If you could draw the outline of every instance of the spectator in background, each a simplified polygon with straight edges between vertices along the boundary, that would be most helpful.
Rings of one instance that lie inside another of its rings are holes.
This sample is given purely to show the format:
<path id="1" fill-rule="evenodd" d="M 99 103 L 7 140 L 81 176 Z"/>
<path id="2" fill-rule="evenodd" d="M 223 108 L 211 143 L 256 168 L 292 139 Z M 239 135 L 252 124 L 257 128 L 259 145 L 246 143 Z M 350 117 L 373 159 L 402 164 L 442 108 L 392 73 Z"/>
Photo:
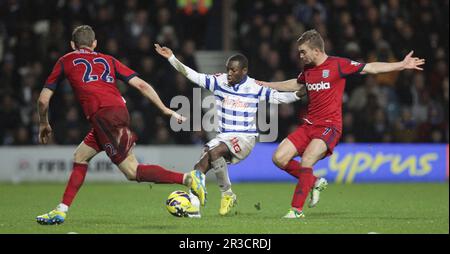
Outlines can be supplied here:
<path id="1" fill-rule="evenodd" d="M 105 52 L 118 58 L 120 57 L 119 49 L 119 45 L 117 39 L 113 37 L 110 38 L 106 40 Z"/>
<path id="2" fill-rule="evenodd" d="M 38 144 L 39 144 L 39 119 L 37 110 L 34 110 L 32 114 L 30 122 L 27 127 L 29 129 L 30 133 L 30 142 L 35 145 Z M 36 101 L 38 97 L 36 95 Z"/>
<path id="3" fill-rule="evenodd" d="M 12 145 L 20 146 L 21 145 L 31 145 L 31 139 L 29 134 L 29 130 L 25 127 L 24 126 L 20 126 L 16 131 L 15 129 L 14 137 L 14 141 Z"/>
<path id="4" fill-rule="evenodd" d="M 374 81 L 365 76 L 348 78 L 344 100 L 344 114 L 351 114 L 354 120 L 352 129 L 356 129 L 361 108 L 366 104 L 370 93 L 364 91 L 368 82 L 373 84 L 372 93 L 376 93 L 378 103 L 387 107 L 385 113 L 389 130 L 394 130 L 402 108 L 409 108 L 416 122 L 416 142 L 432 142 L 434 126 L 442 132 L 443 142 L 448 142 L 448 0 L 433 1 L 313 0 L 303 1 L 285 0 L 235 1 L 232 10 L 236 22 L 233 27 L 234 50 L 244 52 L 249 56 L 252 76 L 266 80 L 277 80 L 282 76 L 295 76 L 300 68 L 295 40 L 307 28 L 314 28 L 324 35 L 326 51 L 363 62 L 387 58 L 382 49 L 388 44 L 387 59 L 400 59 L 412 49 L 416 49 L 416 54 L 428 60 L 423 75 L 412 72 L 407 72 L 378 75 Z M 8 96 L 16 115 L 8 113 L 11 109 L 0 109 L 3 116 L 0 130 L 0 139 L 3 144 L 13 144 L 18 136 L 4 127 L 11 124 L 29 129 L 36 106 L 31 103 L 39 92 L 35 84 L 41 84 L 60 55 L 70 51 L 66 42 L 74 25 L 87 22 L 94 26 L 100 43 L 99 48 L 123 62 L 136 68 L 141 75 L 147 76 L 158 85 L 156 89 L 167 104 L 176 92 L 183 94 L 183 85 L 176 77 L 167 74 L 170 67 L 166 62 L 156 58 L 153 52 L 148 52 L 146 48 L 159 40 L 172 47 L 183 62 L 193 67 L 198 66 L 192 52 L 205 48 L 205 43 L 220 34 L 221 15 L 215 15 L 214 9 L 215 1 L 192 1 L 190 6 L 187 0 L 156 0 L 94 1 L 66 0 L 28 1 L 10 0 L 0 2 L 0 104 Z M 152 131 L 158 129 L 150 123 L 157 115 L 136 93 L 119 82 L 119 86 L 131 111 L 141 112 L 147 129 Z M 52 108 L 50 117 L 56 119 L 64 117 L 74 102 L 62 86 L 56 92 L 62 94 L 52 102 L 59 106 Z M 185 143 L 196 142 L 198 135 L 190 132 L 183 132 L 175 139 Z M 347 140 L 361 142 L 370 140 L 370 136 L 352 133 Z M 68 143 L 66 130 L 61 129 L 58 134 L 63 139 L 56 142 Z M 279 136 L 286 136 L 289 128 L 289 124 L 280 129 Z M 30 143 L 36 143 L 33 132 L 29 132 Z M 80 128 L 86 128 L 87 123 L 80 120 Z M 431 123 L 432 119 L 441 119 L 439 124 Z M 396 137 L 393 132 L 388 135 L 392 140 Z M 370 114 L 371 121 L 375 121 L 375 114 Z"/>
<path id="5" fill-rule="evenodd" d="M 364 61 L 394 61 L 408 53 L 410 49 L 417 48 L 416 54 L 431 58 L 426 67 L 422 77 L 417 77 L 426 89 L 415 87 L 418 81 L 413 81 L 414 72 L 394 73 L 390 75 L 379 75 L 368 83 L 373 85 L 369 90 L 361 86 L 370 77 L 350 78 L 347 87 L 348 92 L 344 98 L 344 110 L 360 119 L 360 110 L 367 101 L 369 96 L 375 95 L 377 103 L 386 109 L 382 118 L 380 113 L 376 114 L 378 121 L 385 118 L 383 126 L 387 126 L 387 130 L 395 130 L 396 121 L 401 115 L 402 108 L 407 107 L 409 111 L 415 110 L 411 117 L 416 121 L 420 120 L 415 126 L 414 132 L 418 135 L 421 131 L 417 129 L 422 121 L 429 123 L 427 109 L 433 105 L 439 105 L 448 112 L 447 107 L 443 106 L 448 100 L 444 100 L 444 81 L 448 76 L 448 22 L 445 17 L 445 11 L 449 1 L 437 2 L 430 1 L 416 2 L 404 2 L 396 0 L 391 0 L 387 2 L 366 0 L 355 2 L 343 0 L 334 1 L 307 1 L 303 3 L 288 2 L 293 3 L 293 15 L 298 14 L 301 9 L 304 13 L 303 18 L 309 12 L 310 18 L 302 22 L 294 22 L 301 25 L 312 26 L 329 35 L 325 39 L 327 48 L 335 54 L 342 54 L 347 57 Z M 260 12 L 271 3 L 256 2 L 238 13 L 248 18 L 240 20 L 246 29 L 241 31 L 237 40 L 259 41 L 258 35 L 271 21 Z M 280 52 L 285 51 L 282 43 L 287 33 L 283 30 L 286 24 L 282 24 L 271 28 L 272 40 L 266 48 Z M 281 71 L 286 73 L 300 69 L 294 61 L 297 55 L 295 44 L 291 49 L 290 58 L 280 57 Z M 311 14 L 316 4 L 322 5 L 325 9 L 325 19 L 320 19 L 321 15 Z M 444 137 L 448 143 L 448 118 L 446 113 L 445 118 L 442 122 Z M 355 135 L 357 141 L 367 141 L 371 139 L 371 135 L 365 134 Z M 381 139 L 385 142 L 394 139 L 394 135 L 390 131 Z M 426 134 L 424 139 L 417 137 L 413 140 L 423 142 L 431 142 L 431 136 Z M 366 117 L 372 122 L 376 122 L 375 115 L 371 114 Z M 255 52 L 250 59 L 257 59 L 262 52 Z M 259 59 L 260 63 L 268 63 L 263 59 Z M 248 12 L 252 8 L 259 11 Z M 264 79 L 264 71 L 261 72 L 262 79 Z M 430 96 L 426 94 L 425 90 L 429 90 Z M 417 103 L 420 99 L 426 102 Z M 360 123 L 354 120 L 355 125 Z M 365 46 L 360 49 L 358 45 Z M 262 66 L 262 70 L 268 67 Z"/>
<path id="6" fill-rule="evenodd" d="M 15 93 L 16 89 L 13 84 L 17 84 L 19 79 L 19 76 L 17 72 L 17 67 L 15 64 L 14 56 L 11 54 L 5 54 L 4 58 L 3 56 L 3 61 L 1 65 L 0 82 L 1 86 L 0 87 L 0 94 L 4 95 L 5 94 L 11 94 Z"/>
<path id="7" fill-rule="evenodd" d="M 411 108 L 413 114 L 415 119 L 419 122 L 423 122 L 427 120 L 428 116 L 427 104 L 428 104 L 430 99 L 430 95 L 425 83 L 425 76 L 421 73 L 415 73 L 412 80 L 413 88 L 412 92 L 413 96 L 413 104 Z"/>
<path id="8" fill-rule="evenodd" d="M 404 107 L 401 112 L 401 114 L 400 118 L 395 121 L 394 126 L 394 136 L 393 138 L 395 142 L 410 143 L 417 141 L 417 135 L 416 131 L 417 123 L 414 119 L 412 114 L 410 108 L 406 107 Z"/>
<path id="9" fill-rule="evenodd" d="M 206 30 L 207 21 L 209 17 L 210 11 L 213 5 L 214 0 L 177 0 L 177 14 L 179 18 L 179 24 L 181 27 L 180 31 L 181 35 L 185 38 L 194 40 L 196 45 L 203 46 L 205 42 L 204 33 Z M 172 48 L 178 45 L 169 44 L 163 41 L 157 41 Z"/>
<path id="10" fill-rule="evenodd" d="M 195 61 L 194 53 L 196 50 L 196 46 L 194 41 L 190 39 L 185 41 L 182 47 L 182 52 L 181 52 L 183 60 L 187 65 L 187 66 L 191 66 L 191 68 L 197 68 L 196 59 Z"/>
<path id="11" fill-rule="evenodd" d="M 175 142 L 173 138 L 173 134 L 169 132 L 163 119 L 159 116 L 155 119 L 155 124 L 157 127 L 153 137 L 151 143 L 156 145 L 161 144 L 175 144 Z"/>
<path id="12" fill-rule="evenodd" d="M 342 140 L 346 143 L 352 143 L 356 141 L 355 132 L 356 132 L 355 127 L 353 114 L 348 112 L 343 115 L 343 127 L 345 131 L 344 132 L 342 136 Z"/>
<path id="13" fill-rule="evenodd" d="M 269 42 L 261 42 L 257 48 L 259 53 L 251 55 L 249 61 L 252 65 L 249 66 L 249 73 L 262 80 L 265 79 L 270 79 L 271 77 L 270 69 L 268 65 L 268 57 L 271 51 L 271 47 Z"/>
<path id="14" fill-rule="evenodd" d="M 374 41 L 377 40 L 375 44 L 375 50 L 369 53 L 368 60 L 370 62 L 394 62 L 399 61 L 393 54 L 388 43 L 382 40 L 381 35 L 375 35 Z M 396 83 L 399 73 L 397 72 L 390 73 L 376 74 L 375 78 L 378 85 L 383 85 L 392 86 Z M 375 29 L 374 32 L 375 34 L 379 34 L 382 32 L 378 29 Z"/>
<path id="15" fill-rule="evenodd" d="M 148 21 L 148 14 L 146 10 L 142 9 L 141 9 L 136 12 L 137 13 L 132 13 L 130 22 L 126 22 L 126 34 L 128 39 L 126 41 L 127 44 L 130 49 L 136 48 L 138 46 L 139 38 L 143 35 L 149 36 L 153 36 L 154 34 L 154 29 Z"/>
<path id="16" fill-rule="evenodd" d="M 295 11 L 297 19 L 297 20 L 306 25 L 307 28 L 312 28 L 314 24 L 311 22 L 315 20 L 313 18 L 316 14 L 318 17 L 320 22 L 326 22 L 326 20 L 327 16 L 325 7 L 324 7 L 320 1 L 314 0 L 306 0 L 306 3 L 300 3 L 297 7 L 296 11 Z"/>
<path id="17" fill-rule="evenodd" d="M 81 135 L 89 130 L 83 128 L 79 110 L 75 105 L 69 107 L 63 118 L 56 122 L 55 126 L 55 138 L 57 143 L 64 144 L 78 144 L 83 137 Z M 56 131 L 58 129 L 62 129 L 65 131 Z"/>
<path id="18" fill-rule="evenodd" d="M 145 144 L 149 144 L 150 142 L 150 137 L 151 133 L 146 126 L 143 115 L 140 111 L 133 111 L 131 114 L 131 127 L 136 134 L 139 138 L 140 143 Z"/>
<path id="19" fill-rule="evenodd" d="M 370 127 L 371 128 L 370 132 L 372 133 L 371 138 L 373 142 L 382 142 L 386 139 L 385 135 L 389 133 L 388 119 L 387 118 L 385 113 L 383 109 L 380 108 L 376 110 L 374 114 L 374 118 Z"/>
<path id="20" fill-rule="evenodd" d="M 449 118 L 449 79 L 450 78 L 446 77 L 443 83 L 443 96 L 444 104 L 443 102 L 444 115 L 444 119 L 443 124 L 446 125 L 446 138 L 447 136 L 446 140 L 448 140 L 448 134 L 449 130 L 448 126 Z"/>
<path id="21" fill-rule="evenodd" d="M 0 119 L 2 119 L 0 125 L 1 136 L 3 145 L 8 145 L 14 143 L 14 134 L 15 130 L 21 126 L 20 112 L 18 104 L 16 100 L 9 94 L 6 94 L 2 96 L 0 112 Z"/>
<path id="22" fill-rule="evenodd" d="M 151 54 L 152 44 L 151 45 L 152 38 L 147 34 L 141 34 L 137 39 L 137 44 L 134 50 L 133 50 L 128 54 L 130 54 L 129 58 L 130 62 L 134 67 L 138 67 L 138 65 L 141 61 L 143 57 L 148 56 Z"/>

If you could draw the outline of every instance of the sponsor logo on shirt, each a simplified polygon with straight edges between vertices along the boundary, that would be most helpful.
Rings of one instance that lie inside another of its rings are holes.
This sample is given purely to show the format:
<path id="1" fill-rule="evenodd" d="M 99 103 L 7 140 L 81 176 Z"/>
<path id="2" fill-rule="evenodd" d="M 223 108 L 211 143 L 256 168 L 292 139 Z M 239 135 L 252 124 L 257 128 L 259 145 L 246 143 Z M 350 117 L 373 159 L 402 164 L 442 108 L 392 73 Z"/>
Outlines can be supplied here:
<path id="1" fill-rule="evenodd" d="M 331 88 L 330 82 L 325 82 L 321 81 L 320 83 L 315 83 L 311 84 L 307 83 L 307 85 L 306 83 L 308 91 L 315 91 L 326 90 Z"/>
<path id="2" fill-rule="evenodd" d="M 238 98 L 235 99 L 228 96 L 226 96 L 223 101 L 223 106 L 227 107 L 236 108 L 241 108 L 243 109 L 248 107 L 249 106 L 248 103 L 242 101 Z"/>

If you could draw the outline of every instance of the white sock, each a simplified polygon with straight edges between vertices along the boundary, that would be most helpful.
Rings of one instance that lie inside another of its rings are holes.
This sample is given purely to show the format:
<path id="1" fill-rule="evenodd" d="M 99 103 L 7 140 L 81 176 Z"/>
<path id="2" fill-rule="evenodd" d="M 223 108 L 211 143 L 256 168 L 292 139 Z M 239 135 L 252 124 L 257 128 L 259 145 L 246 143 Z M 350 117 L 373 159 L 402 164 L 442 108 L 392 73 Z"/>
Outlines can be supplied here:
<path id="1" fill-rule="evenodd" d="M 217 180 L 217 182 L 221 191 L 221 192 L 225 192 L 229 190 L 231 191 L 231 182 L 228 173 L 227 164 L 224 158 L 222 157 L 218 159 L 210 163 L 212 164 Z"/>
<path id="2" fill-rule="evenodd" d="M 200 210 L 200 202 L 197 196 L 195 196 L 190 190 L 189 195 L 191 202 L 191 204 L 195 207 Z"/>
<path id="3" fill-rule="evenodd" d="M 222 196 L 227 195 L 233 195 L 233 192 L 231 188 L 227 189 L 229 190 L 222 191 L 221 189 L 221 192 Z"/>
<path id="4" fill-rule="evenodd" d="M 56 210 L 62 212 L 66 212 L 64 213 L 68 212 L 69 207 L 66 205 L 62 203 L 60 203 L 56 208 Z"/>

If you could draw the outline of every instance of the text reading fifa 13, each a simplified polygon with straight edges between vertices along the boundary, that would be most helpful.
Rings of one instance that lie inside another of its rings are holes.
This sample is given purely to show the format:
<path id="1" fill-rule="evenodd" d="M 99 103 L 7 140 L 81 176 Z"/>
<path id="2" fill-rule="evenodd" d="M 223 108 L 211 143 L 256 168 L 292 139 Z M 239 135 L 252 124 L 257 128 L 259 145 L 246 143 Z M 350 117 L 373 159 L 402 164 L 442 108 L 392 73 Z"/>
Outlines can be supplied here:
<path id="1" fill-rule="evenodd" d="M 263 249 L 269 251 L 271 248 L 271 239 L 254 239 L 250 238 L 246 239 L 232 238 L 227 238 L 219 240 L 195 240 L 187 238 L 185 240 L 181 240 L 179 244 L 179 249 L 202 249 L 208 251 L 208 252 L 212 250 L 217 248 L 224 249 Z"/>

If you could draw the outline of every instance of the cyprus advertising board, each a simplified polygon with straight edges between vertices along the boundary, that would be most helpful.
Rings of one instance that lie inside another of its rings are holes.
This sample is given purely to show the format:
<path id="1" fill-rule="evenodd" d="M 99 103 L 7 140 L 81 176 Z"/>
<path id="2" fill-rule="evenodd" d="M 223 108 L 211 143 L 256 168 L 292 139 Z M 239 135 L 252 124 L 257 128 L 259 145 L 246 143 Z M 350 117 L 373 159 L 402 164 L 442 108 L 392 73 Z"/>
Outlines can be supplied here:
<path id="1" fill-rule="evenodd" d="M 379 182 L 445 182 L 448 178 L 448 144 L 341 144 L 336 147 L 333 155 L 318 162 L 314 168 L 314 174 L 326 177 L 328 181 L 340 183 Z M 230 178 L 235 181 L 294 181 L 293 177 L 274 166 L 271 159 L 277 145 L 260 143 L 255 148 L 247 159 L 240 163 L 230 167 Z"/>

